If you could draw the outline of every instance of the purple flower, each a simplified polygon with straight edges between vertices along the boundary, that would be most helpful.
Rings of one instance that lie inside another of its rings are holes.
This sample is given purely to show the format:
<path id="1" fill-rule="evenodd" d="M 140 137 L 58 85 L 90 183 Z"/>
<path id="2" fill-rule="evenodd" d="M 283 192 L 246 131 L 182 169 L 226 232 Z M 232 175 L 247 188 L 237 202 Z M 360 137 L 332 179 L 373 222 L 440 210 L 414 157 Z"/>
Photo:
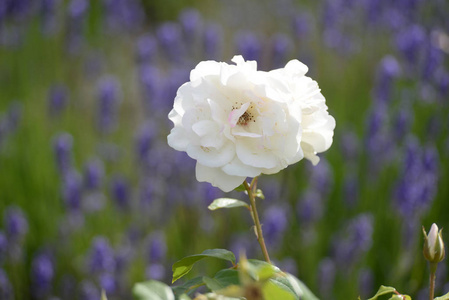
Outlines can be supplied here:
<path id="1" fill-rule="evenodd" d="M 201 16 L 197 10 L 192 8 L 183 10 L 180 14 L 179 19 L 180 24 L 181 24 L 184 36 L 187 43 L 191 45 L 198 36 L 202 26 L 202 21 Z"/>
<path id="2" fill-rule="evenodd" d="M 348 222 L 342 231 L 338 234 L 334 243 L 334 256 L 338 264 L 342 269 L 346 269 L 357 261 L 365 253 L 370 249 L 372 244 L 373 224 L 373 217 L 369 214 L 362 214 L 357 216 Z"/>
<path id="3" fill-rule="evenodd" d="M 56 15 L 60 1 L 61 0 L 41 0 L 40 5 L 41 23 L 42 21 L 41 28 L 41 29 L 44 35 L 50 35 L 54 33 L 55 33 L 58 28 L 57 19 Z"/>
<path id="4" fill-rule="evenodd" d="M 208 59 L 212 59 L 216 60 L 220 57 L 223 40 L 223 34 L 222 29 L 219 25 L 215 24 L 211 24 L 205 27 L 204 33 L 204 37 L 203 43 L 205 58 Z"/>
<path id="5" fill-rule="evenodd" d="M 163 231 L 156 231 L 152 233 L 148 237 L 147 241 L 148 245 L 148 262 L 151 263 L 157 262 L 161 262 L 165 259 L 167 248 L 165 237 L 165 235 Z"/>
<path id="6" fill-rule="evenodd" d="M 341 151 L 343 155 L 343 156 L 348 162 L 352 162 L 357 160 L 359 155 L 360 147 L 360 142 L 358 137 L 354 132 L 349 129 L 348 130 L 344 130 L 344 132 L 342 136 L 341 137 Z"/>
<path id="7" fill-rule="evenodd" d="M 184 52 L 183 45 L 181 42 L 181 30 L 179 24 L 171 22 L 164 23 L 157 29 L 156 34 L 157 38 L 162 49 L 168 60 L 178 62 L 180 61 Z"/>
<path id="8" fill-rule="evenodd" d="M 407 106 L 401 106 L 394 116 L 393 119 L 393 132 L 395 140 L 398 141 L 402 140 L 407 134 L 410 130 L 413 122 L 413 118 L 414 116 L 412 113 L 411 109 Z"/>
<path id="9" fill-rule="evenodd" d="M 101 288 L 104 290 L 107 295 L 114 294 L 117 288 L 117 284 L 116 280 L 113 275 L 112 275 L 108 273 L 104 273 L 106 274 L 101 274 L 99 280 Z"/>
<path id="10" fill-rule="evenodd" d="M 61 175 L 65 175 L 72 167 L 72 158 L 73 136 L 68 133 L 63 133 L 56 136 L 53 140 L 53 146 L 56 164 L 58 170 Z"/>
<path id="11" fill-rule="evenodd" d="M 128 209 L 130 204 L 129 200 L 130 196 L 130 190 L 127 181 L 122 177 L 118 175 L 113 178 L 111 185 L 111 193 L 114 200 L 118 207 L 119 208 L 123 210 L 127 210 Z"/>
<path id="12" fill-rule="evenodd" d="M 305 225 L 310 225 L 321 219 L 323 212 L 323 205 L 321 197 L 319 193 L 312 189 L 307 189 L 300 197 L 300 199 L 297 205 L 297 210 L 299 221 Z"/>
<path id="13" fill-rule="evenodd" d="M 377 75 L 377 80 L 376 84 L 374 88 L 374 97 L 376 101 L 380 102 L 387 103 L 391 102 L 392 93 L 393 89 L 394 79 L 398 77 L 401 71 L 400 65 L 394 57 L 390 55 L 383 57 L 380 63 L 378 68 Z"/>
<path id="14" fill-rule="evenodd" d="M 135 30 L 141 27 L 145 18 L 144 9 L 142 6 L 140 1 L 134 0 L 103 0 L 104 14 L 104 18 L 108 29 L 119 32 L 127 30 Z"/>
<path id="15" fill-rule="evenodd" d="M 66 174 L 63 180 L 62 194 L 66 207 L 72 212 L 78 212 L 81 207 L 82 191 L 83 193 L 82 186 L 82 178 L 80 174 L 76 171 L 72 170 Z"/>
<path id="16" fill-rule="evenodd" d="M 334 179 L 333 178 L 332 170 L 330 165 L 326 159 L 322 157 L 319 162 L 316 166 L 312 166 L 312 164 L 308 164 L 310 177 L 309 178 L 309 183 L 311 188 L 319 192 L 322 196 L 326 196 L 330 192 L 332 188 Z"/>
<path id="17" fill-rule="evenodd" d="M 155 263 L 150 263 L 146 269 L 146 277 L 150 279 L 157 280 L 163 280 L 165 277 L 166 273 L 166 269 L 164 265 L 163 264 Z"/>
<path id="18" fill-rule="evenodd" d="M 317 277 L 318 284 L 321 288 L 320 291 L 322 297 L 327 299 L 332 296 L 332 293 L 335 281 L 336 271 L 336 267 L 334 262 L 331 258 L 327 257 L 320 261 L 318 268 L 318 279 Z"/>
<path id="19" fill-rule="evenodd" d="M 374 276 L 373 272 L 369 269 L 361 269 L 359 273 L 358 280 L 358 284 L 361 298 L 366 298 L 372 295 L 374 291 Z"/>
<path id="20" fill-rule="evenodd" d="M 312 15 L 308 13 L 302 13 L 297 15 L 296 15 L 293 20 L 293 28 L 295 35 L 295 37 L 299 39 L 299 42 L 303 42 L 301 40 L 308 37 L 312 30 L 313 23 L 314 25 L 314 20 Z"/>
<path id="21" fill-rule="evenodd" d="M 108 133 L 115 129 L 117 118 L 118 110 L 121 99 L 121 89 L 119 83 L 114 77 L 110 76 L 104 78 L 99 82 L 97 87 L 98 91 L 98 104 L 97 111 L 98 129 L 103 133 Z"/>
<path id="22" fill-rule="evenodd" d="M 80 299 L 83 300 L 96 300 L 100 299 L 101 294 L 100 293 L 100 289 L 92 282 L 88 280 L 85 280 L 81 282 L 80 287 Z"/>
<path id="23" fill-rule="evenodd" d="M 109 243 L 108 239 L 100 236 L 93 239 L 92 244 L 92 248 L 91 248 L 88 260 L 89 268 L 89 272 L 96 274 L 109 273 L 114 272 L 115 268 L 115 263 L 114 252 Z"/>
<path id="24" fill-rule="evenodd" d="M 438 68 L 439 67 L 443 64 L 444 60 L 443 52 L 438 48 L 434 46 L 430 41 L 426 47 L 426 51 L 424 56 L 423 73 L 423 79 L 427 81 L 431 80 L 434 76 L 435 73 Z"/>
<path id="25" fill-rule="evenodd" d="M 287 35 L 278 33 L 272 39 L 272 67 L 275 68 L 283 67 L 285 64 L 289 55 L 293 48 L 293 44 L 291 40 Z"/>
<path id="26" fill-rule="evenodd" d="M 157 53 L 157 49 L 158 45 L 156 39 L 151 35 L 144 35 L 138 39 L 137 44 L 136 50 L 137 54 L 137 58 L 139 63 L 147 63 L 153 61 Z"/>
<path id="27" fill-rule="evenodd" d="M 68 6 L 68 26 L 67 24 L 68 31 L 66 36 L 67 38 L 67 45 L 70 53 L 72 54 L 77 53 L 80 49 L 83 43 L 83 35 L 84 25 L 87 13 L 89 6 L 89 2 L 86 0 L 71 0 Z"/>
<path id="28" fill-rule="evenodd" d="M 84 167 L 84 187 L 89 190 L 93 190 L 98 189 L 101 187 L 103 180 L 105 171 L 104 170 L 104 165 L 101 159 L 92 159 L 86 163 Z"/>
<path id="29" fill-rule="evenodd" d="M 357 176 L 354 174 L 346 174 L 343 185 L 343 200 L 346 205 L 350 208 L 354 208 L 356 205 L 359 199 L 359 185 L 360 183 Z"/>
<path id="30" fill-rule="evenodd" d="M 18 242 L 22 240 L 28 231 L 28 222 L 21 208 L 17 206 L 8 206 L 4 213 L 4 226 L 9 242 Z"/>
<path id="31" fill-rule="evenodd" d="M 416 65 L 416 63 L 419 59 L 422 53 L 423 49 L 426 39 L 426 34 L 423 28 L 419 24 L 415 24 L 410 26 L 397 34 L 396 43 L 398 49 L 402 54 L 410 65 Z"/>
<path id="32" fill-rule="evenodd" d="M 8 241 L 6 236 L 1 230 L 0 232 L 0 266 L 3 264 L 6 259 L 8 251 Z"/>
<path id="33" fill-rule="evenodd" d="M 59 116 L 67 106 L 68 102 L 68 92 L 67 87 L 63 85 L 57 84 L 58 85 L 54 85 L 49 89 L 48 102 L 48 107 L 50 116 Z"/>
<path id="34" fill-rule="evenodd" d="M 146 65 L 141 66 L 139 73 L 142 90 L 144 105 L 148 112 L 152 112 L 156 109 L 158 109 L 158 104 L 160 100 L 162 79 L 161 73 L 159 69 L 149 64 L 144 64 Z"/>
<path id="35" fill-rule="evenodd" d="M 6 273 L 1 268 L 0 271 L 0 299 L 5 300 L 13 300 L 14 298 L 14 292 L 13 287 L 10 282 L 8 278 Z"/>
<path id="36" fill-rule="evenodd" d="M 50 293 L 54 276 L 54 265 L 51 256 L 47 253 L 41 253 L 34 257 L 32 262 L 31 273 L 33 288 L 33 293 L 36 297 L 41 298 Z"/>
<path id="37" fill-rule="evenodd" d="M 147 164 L 147 160 L 151 157 L 149 157 L 151 147 L 157 134 L 158 125 L 155 122 L 149 121 L 140 126 L 136 139 L 135 146 L 139 164 Z"/>
<path id="38" fill-rule="evenodd" d="M 241 54 L 245 60 L 253 60 L 259 62 L 261 61 L 262 51 L 262 46 L 260 41 L 254 33 L 246 31 L 241 31 L 236 34 L 234 42 L 235 44 L 236 52 Z"/>
<path id="39" fill-rule="evenodd" d="M 286 229 L 288 225 L 288 217 L 287 210 L 282 207 L 278 206 L 271 206 L 264 212 L 263 223 L 263 232 L 267 243 L 272 245 L 277 244 L 282 241 L 283 234 Z"/>

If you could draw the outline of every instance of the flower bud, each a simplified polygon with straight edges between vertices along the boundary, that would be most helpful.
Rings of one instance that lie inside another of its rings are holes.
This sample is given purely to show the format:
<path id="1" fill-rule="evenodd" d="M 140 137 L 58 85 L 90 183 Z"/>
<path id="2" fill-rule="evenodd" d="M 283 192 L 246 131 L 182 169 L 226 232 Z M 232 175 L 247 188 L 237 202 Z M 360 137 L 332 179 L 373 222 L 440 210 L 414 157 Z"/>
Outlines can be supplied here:
<path id="1" fill-rule="evenodd" d="M 434 223 L 432 225 L 428 235 L 427 235 L 423 226 L 424 239 L 424 243 L 423 252 L 424 256 L 428 261 L 432 263 L 436 263 L 440 262 L 444 259 L 445 255 L 445 251 L 442 236 L 442 229 L 438 231 L 438 226 Z"/>

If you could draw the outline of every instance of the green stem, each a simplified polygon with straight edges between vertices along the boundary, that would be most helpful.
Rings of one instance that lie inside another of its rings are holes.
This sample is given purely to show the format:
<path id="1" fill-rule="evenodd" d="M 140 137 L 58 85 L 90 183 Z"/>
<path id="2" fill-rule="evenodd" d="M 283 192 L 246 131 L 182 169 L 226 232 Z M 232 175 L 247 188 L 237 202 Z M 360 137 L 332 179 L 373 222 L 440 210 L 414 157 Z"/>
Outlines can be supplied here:
<path id="1" fill-rule="evenodd" d="M 430 263 L 430 279 L 429 296 L 429 300 L 434 300 L 434 295 L 435 283 L 436 277 L 437 263 Z"/>
<path id="2" fill-rule="evenodd" d="M 257 211 L 255 198 L 254 191 L 256 190 L 257 182 L 257 177 L 255 177 L 252 182 L 250 187 L 250 185 L 245 181 L 243 183 L 248 194 L 250 202 L 251 212 L 252 217 L 256 228 L 256 235 L 262 251 L 266 262 L 271 263 L 266 246 L 264 240 L 263 236 L 262 229 Z"/>

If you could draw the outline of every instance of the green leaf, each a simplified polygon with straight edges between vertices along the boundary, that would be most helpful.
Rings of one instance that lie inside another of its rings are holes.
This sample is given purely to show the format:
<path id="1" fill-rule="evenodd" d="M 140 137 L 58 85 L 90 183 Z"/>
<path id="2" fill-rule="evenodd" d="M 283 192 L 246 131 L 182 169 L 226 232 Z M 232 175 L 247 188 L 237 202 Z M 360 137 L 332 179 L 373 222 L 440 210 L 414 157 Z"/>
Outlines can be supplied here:
<path id="1" fill-rule="evenodd" d="M 296 295 L 298 295 L 301 299 L 302 300 L 318 300 L 318 299 L 303 282 L 291 274 L 285 272 L 285 276 L 289 284 L 288 284 Z"/>
<path id="2" fill-rule="evenodd" d="M 187 294 L 183 294 L 177 299 L 180 300 L 192 300 Z"/>
<path id="3" fill-rule="evenodd" d="M 245 207 L 249 209 L 249 205 L 245 202 L 240 200 L 229 198 L 218 198 L 213 201 L 208 207 L 209 210 L 216 210 L 222 208 L 224 208 Z"/>
<path id="4" fill-rule="evenodd" d="M 407 295 L 398 295 L 396 294 L 392 296 L 389 300 L 411 300 L 411 297 Z"/>
<path id="5" fill-rule="evenodd" d="M 223 269 L 225 270 L 220 270 L 214 277 L 214 278 L 207 277 L 203 277 L 203 281 L 207 286 L 210 290 L 215 291 L 222 290 L 231 285 L 238 285 L 240 284 L 238 271 L 233 269 Z"/>
<path id="6" fill-rule="evenodd" d="M 287 300 L 296 300 L 300 298 L 293 295 L 290 289 L 279 282 L 273 281 L 271 278 L 267 283 L 263 285 L 262 290 L 263 295 L 265 300 L 276 300 L 280 299 Z"/>
<path id="7" fill-rule="evenodd" d="M 382 285 L 379 289 L 377 293 L 371 298 L 367 300 L 376 300 L 379 296 L 384 295 L 391 293 L 393 293 L 397 290 L 396 289 L 392 287 L 384 286 Z"/>
<path id="8" fill-rule="evenodd" d="M 188 273 L 189 273 L 195 263 L 200 260 L 204 258 L 211 257 L 229 261 L 235 264 L 235 255 L 231 252 L 225 249 L 209 249 L 199 254 L 193 255 L 185 257 L 179 261 L 174 264 L 172 268 L 173 272 L 173 278 L 172 283 L 174 282 Z"/>
<path id="9" fill-rule="evenodd" d="M 170 287 L 163 283 L 158 281 L 151 280 L 149 281 L 135 284 L 132 291 L 135 299 L 140 300 L 175 300 L 175 297 Z"/>
<path id="10" fill-rule="evenodd" d="M 235 188 L 234 191 L 240 192 L 245 191 L 246 191 L 246 189 L 243 183 L 242 184 Z"/>
<path id="11" fill-rule="evenodd" d="M 433 300 L 449 300 L 449 293 L 448 293 L 444 295 L 436 298 Z"/>
<path id="12" fill-rule="evenodd" d="M 175 295 L 176 296 L 181 295 L 185 293 L 189 295 L 191 295 L 196 289 L 204 284 L 203 279 L 202 281 L 202 276 L 201 276 L 193 278 L 187 281 L 183 284 L 178 286 L 172 286 L 172 289 Z"/>

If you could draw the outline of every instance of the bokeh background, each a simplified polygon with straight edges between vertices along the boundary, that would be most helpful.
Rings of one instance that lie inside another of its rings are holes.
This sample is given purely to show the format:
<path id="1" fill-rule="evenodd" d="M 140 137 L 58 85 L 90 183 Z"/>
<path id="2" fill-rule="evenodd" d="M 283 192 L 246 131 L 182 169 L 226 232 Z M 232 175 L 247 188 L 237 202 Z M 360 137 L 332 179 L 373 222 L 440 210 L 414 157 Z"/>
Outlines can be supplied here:
<path id="1" fill-rule="evenodd" d="M 351 0 L 300 1 L 236 0 L 197 1 L 179 0 L 0 0 L 0 299 L 99 299 L 100 289 L 106 290 L 109 299 L 129 299 L 133 283 L 151 278 L 171 282 L 171 265 L 180 258 L 211 248 L 227 248 L 238 254 L 243 248 L 248 257 L 262 259 L 247 210 L 207 211 L 207 204 L 224 194 L 207 184 L 195 182 L 194 161 L 168 147 L 165 139 L 171 127 L 167 117 L 178 87 L 188 80 L 190 70 L 201 60 L 211 59 L 229 62 L 235 53 L 256 61 L 262 71 L 279 67 L 296 57 L 310 67 L 309 76 L 317 80 L 337 123 L 333 144 L 315 168 L 305 160 L 273 176 L 261 176 L 259 185 L 267 198 L 258 204 L 269 251 L 277 265 L 301 278 L 322 299 L 367 299 L 384 283 L 419 299 L 426 299 L 428 271 L 422 255 L 422 225 L 429 229 L 432 222 L 449 229 L 449 2 L 444 0 L 355 1 Z M 449 292 L 449 276 L 446 261 L 438 268 L 437 295 Z M 192 274 L 213 274 L 220 265 L 199 263 Z M 243 193 L 232 192 L 229 196 L 245 200 Z M 447 231 L 443 231 L 444 238 L 449 242 Z"/>

